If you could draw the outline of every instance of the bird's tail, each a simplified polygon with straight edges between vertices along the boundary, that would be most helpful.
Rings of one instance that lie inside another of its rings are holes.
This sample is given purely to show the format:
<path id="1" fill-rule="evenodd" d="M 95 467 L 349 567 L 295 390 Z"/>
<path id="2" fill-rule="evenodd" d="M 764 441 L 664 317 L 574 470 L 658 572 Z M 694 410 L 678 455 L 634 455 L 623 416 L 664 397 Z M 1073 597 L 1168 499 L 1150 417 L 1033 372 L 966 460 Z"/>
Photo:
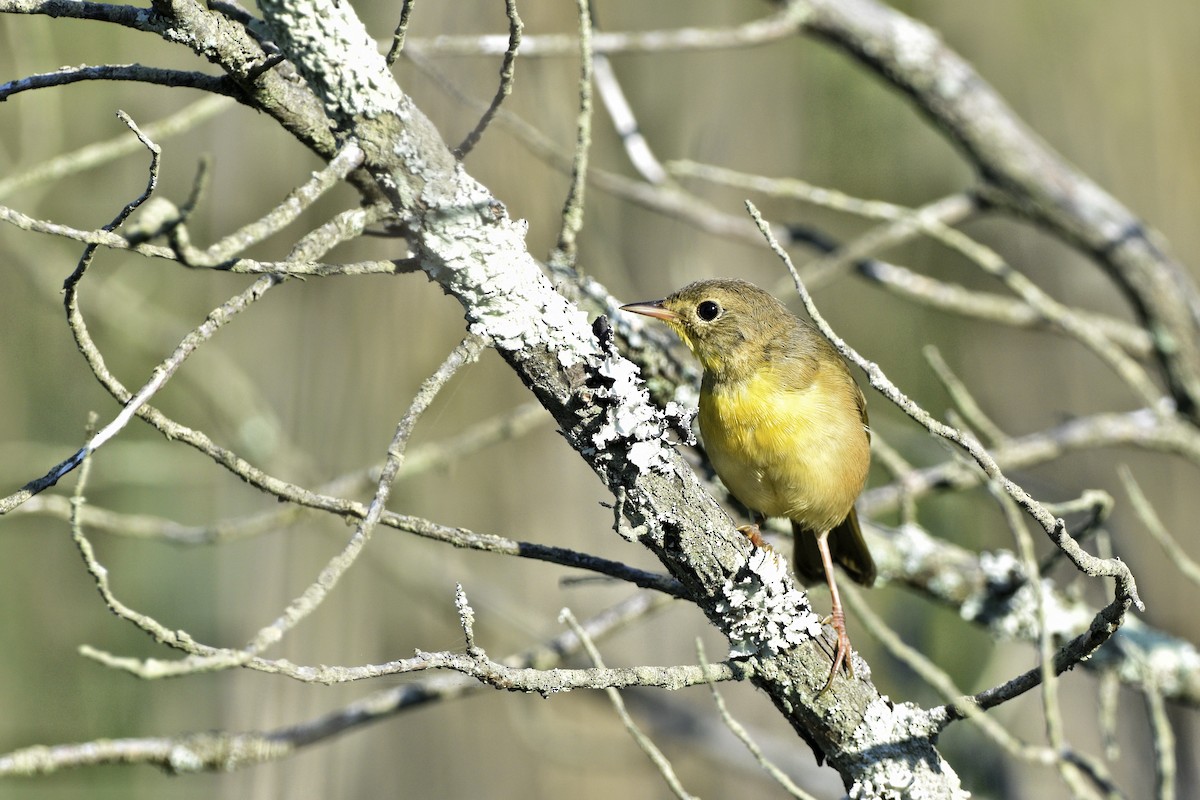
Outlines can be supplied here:
<path id="1" fill-rule="evenodd" d="M 827 539 L 832 559 L 839 566 L 856 582 L 867 587 L 872 586 L 876 578 L 876 567 L 861 532 L 855 510 L 853 508 L 844 521 L 830 531 Z M 794 548 L 793 570 L 806 583 L 814 583 L 825 579 L 816 533 L 793 522 Z"/>

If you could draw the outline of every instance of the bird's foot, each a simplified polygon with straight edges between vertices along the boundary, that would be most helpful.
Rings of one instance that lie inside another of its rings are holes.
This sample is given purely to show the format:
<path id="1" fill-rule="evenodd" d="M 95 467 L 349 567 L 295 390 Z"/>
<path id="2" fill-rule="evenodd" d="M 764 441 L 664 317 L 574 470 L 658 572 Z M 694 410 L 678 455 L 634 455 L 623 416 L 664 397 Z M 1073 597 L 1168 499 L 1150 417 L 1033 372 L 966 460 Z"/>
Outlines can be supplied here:
<path id="1" fill-rule="evenodd" d="M 763 538 L 758 524 L 748 524 L 748 525 L 737 526 L 737 530 L 741 533 L 756 547 L 770 551 L 774 548 Z"/>
<path id="2" fill-rule="evenodd" d="M 838 674 L 843 666 L 850 677 L 854 678 L 854 672 L 852 660 L 852 651 L 845 623 L 844 612 L 838 607 L 822 624 L 831 624 L 836 633 L 836 649 L 833 655 L 833 663 L 829 677 L 823 688 L 818 692 L 819 696 L 829 690 Z"/>

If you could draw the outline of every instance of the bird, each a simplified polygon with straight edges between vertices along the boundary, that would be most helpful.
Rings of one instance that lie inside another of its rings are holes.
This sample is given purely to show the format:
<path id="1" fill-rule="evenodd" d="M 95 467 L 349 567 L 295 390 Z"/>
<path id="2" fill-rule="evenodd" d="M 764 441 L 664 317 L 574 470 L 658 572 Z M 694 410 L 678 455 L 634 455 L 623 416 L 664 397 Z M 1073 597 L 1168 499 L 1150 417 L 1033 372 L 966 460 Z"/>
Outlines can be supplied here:
<path id="1" fill-rule="evenodd" d="M 870 433 L 865 398 L 844 359 L 813 325 L 793 315 L 776 297 L 751 283 L 733 278 L 696 281 L 660 300 L 622 305 L 622 310 L 662 320 L 677 334 L 703 367 L 698 416 L 705 452 L 714 470 L 734 498 L 752 512 L 753 525 L 739 527 L 755 544 L 762 544 L 757 527 L 770 517 L 789 518 L 794 532 L 794 571 L 807 582 L 826 581 L 832 598 L 828 621 L 838 635 L 831 673 L 821 693 L 829 689 L 842 667 L 853 677 L 850 643 L 833 564 L 837 562 L 855 582 L 870 587 L 876 579 L 876 566 L 860 530 L 854 503 L 865 484 L 870 460 Z"/>

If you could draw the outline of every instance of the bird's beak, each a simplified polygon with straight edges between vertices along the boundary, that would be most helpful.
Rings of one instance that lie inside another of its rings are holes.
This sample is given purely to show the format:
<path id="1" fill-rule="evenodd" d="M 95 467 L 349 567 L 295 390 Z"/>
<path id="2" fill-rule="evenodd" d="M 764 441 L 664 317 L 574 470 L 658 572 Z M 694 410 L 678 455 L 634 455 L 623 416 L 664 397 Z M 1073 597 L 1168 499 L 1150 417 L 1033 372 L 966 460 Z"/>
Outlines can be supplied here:
<path id="1" fill-rule="evenodd" d="M 681 319 L 679 315 L 663 306 L 663 300 L 657 300 L 630 304 L 621 306 L 621 310 L 639 314 L 662 320 L 668 322 L 677 322 Z"/>

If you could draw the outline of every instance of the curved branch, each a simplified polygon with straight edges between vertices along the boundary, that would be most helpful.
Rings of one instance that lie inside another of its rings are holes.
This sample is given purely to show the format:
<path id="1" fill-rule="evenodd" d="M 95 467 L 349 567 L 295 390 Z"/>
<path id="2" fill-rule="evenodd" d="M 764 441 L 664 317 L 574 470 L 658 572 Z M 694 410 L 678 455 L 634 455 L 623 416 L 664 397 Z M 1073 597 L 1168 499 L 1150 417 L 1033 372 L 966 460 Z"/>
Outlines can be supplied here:
<path id="1" fill-rule="evenodd" d="M 87 0 L 0 0 L 0 13 L 43 15 L 53 18 L 67 18 L 114 23 L 123 26 L 145 31 L 154 29 L 150 21 L 152 14 L 151 9 L 133 6 L 94 2 Z"/>
<path id="2" fill-rule="evenodd" d="M 967 62 L 948 48 L 930 28 L 874 0 L 805 0 L 800 4 L 811 10 L 804 29 L 853 55 L 913 99 L 915 105 L 961 149 L 985 181 L 984 199 L 1050 228 L 1101 264 L 1127 297 L 1154 338 L 1155 351 L 1178 409 L 1194 422 L 1200 421 L 1200 293 L 1183 266 L 1164 251 L 1159 237 L 1123 205 L 1071 165 L 1032 132 Z"/>
<path id="3" fill-rule="evenodd" d="M 0 85 L 0 103 L 21 92 L 81 82 L 99 80 L 143 82 L 169 87 L 180 87 L 197 89 L 208 93 L 236 97 L 241 94 L 226 77 L 208 75 L 198 72 L 151 67 L 135 64 L 65 67 L 50 73 L 32 75 Z"/>

